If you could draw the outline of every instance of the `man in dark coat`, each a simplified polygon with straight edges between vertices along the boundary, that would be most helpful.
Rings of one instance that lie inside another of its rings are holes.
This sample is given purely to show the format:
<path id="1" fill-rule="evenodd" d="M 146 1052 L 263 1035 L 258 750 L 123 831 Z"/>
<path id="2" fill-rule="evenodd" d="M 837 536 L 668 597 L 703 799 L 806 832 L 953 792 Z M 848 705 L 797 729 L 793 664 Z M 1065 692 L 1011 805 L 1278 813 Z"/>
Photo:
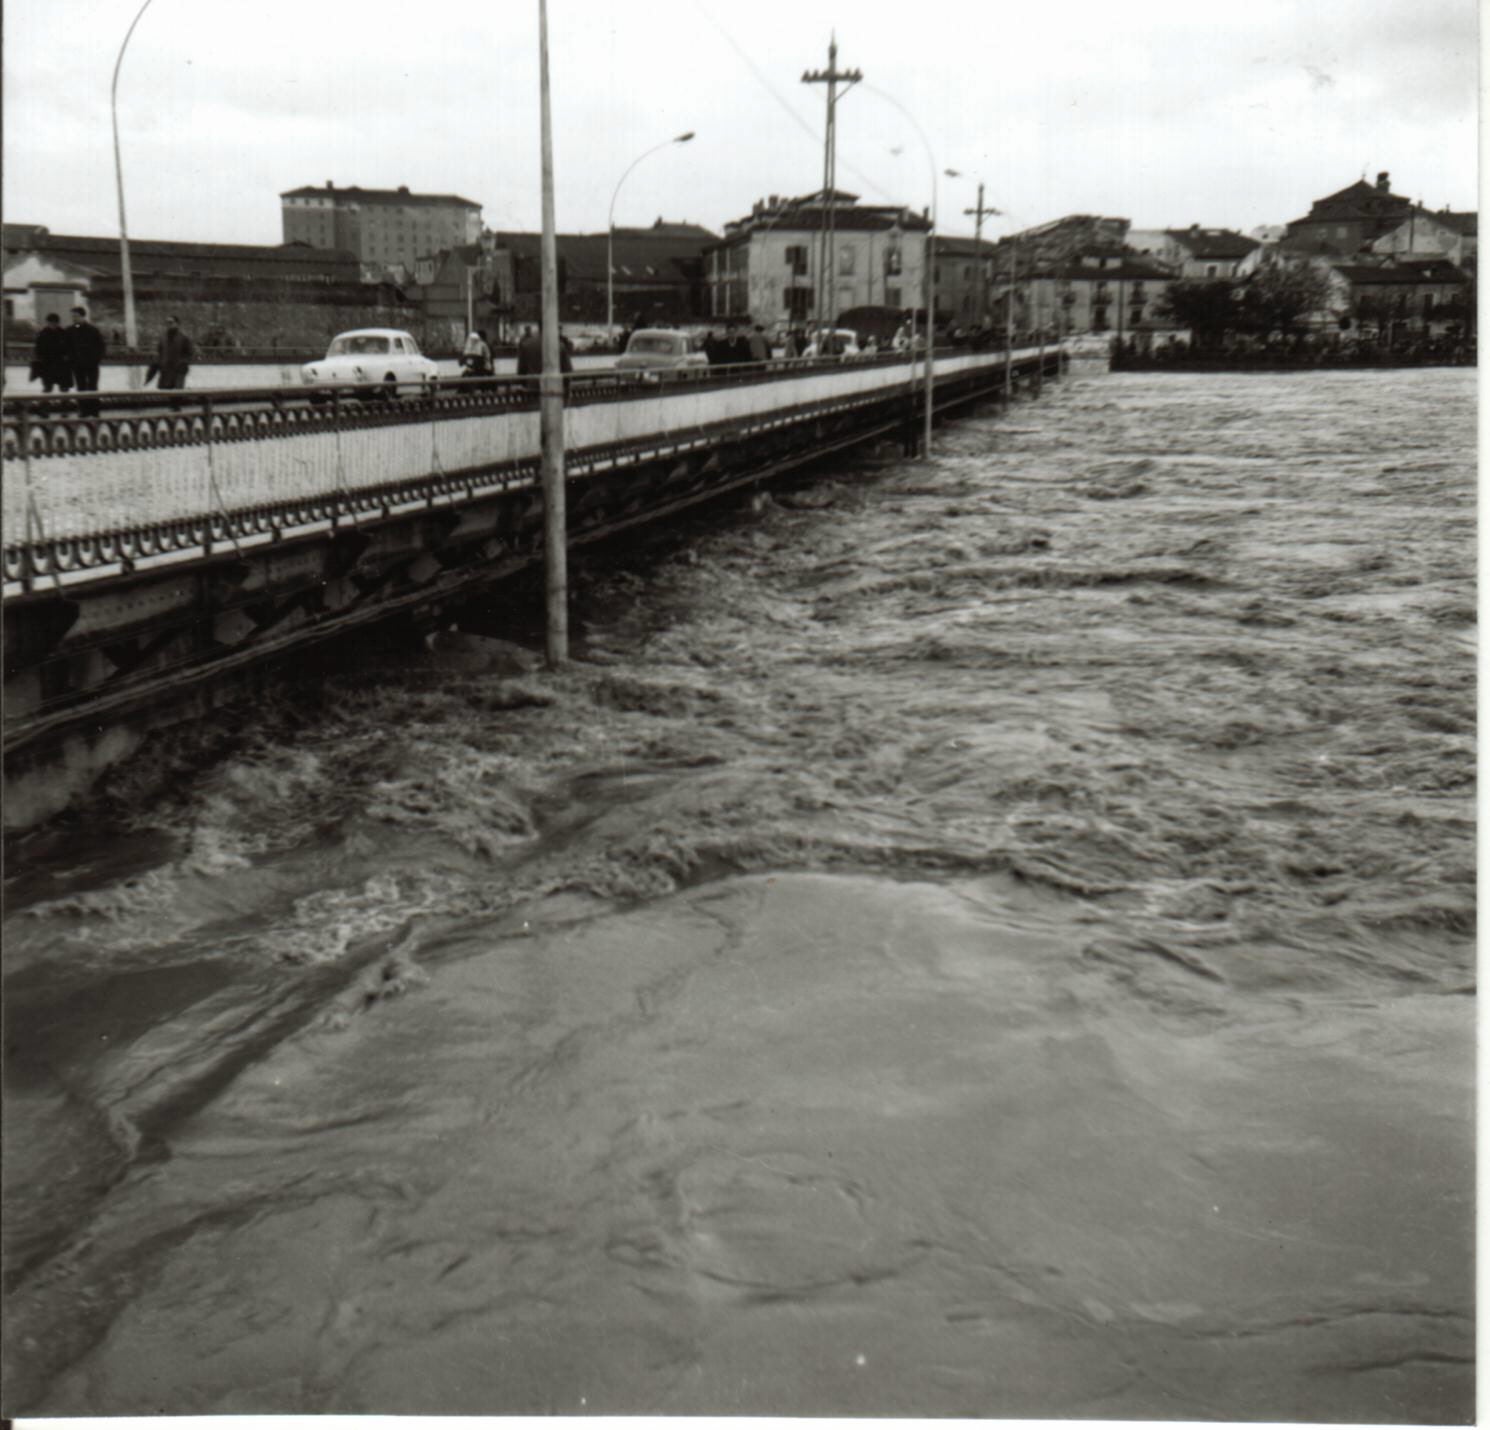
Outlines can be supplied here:
<path id="1" fill-rule="evenodd" d="M 59 315 L 53 313 L 46 316 L 44 327 L 37 333 L 30 372 L 31 379 L 42 381 L 44 393 L 51 393 L 55 388 L 63 393 L 72 389 L 73 379 L 69 356 L 68 334 L 61 328 Z"/>
<path id="2" fill-rule="evenodd" d="M 187 373 L 194 354 L 194 346 L 191 340 L 180 328 L 178 318 L 168 317 L 165 331 L 160 339 L 156 361 L 147 369 L 145 380 L 146 385 L 158 374 L 160 390 L 176 390 L 184 387 Z"/>
<path id="3" fill-rule="evenodd" d="M 543 353 L 541 328 L 526 327 L 518 345 L 518 375 L 540 376 L 543 371 Z M 560 373 L 572 372 L 572 344 L 561 333 L 560 340 Z"/>
<path id="4" fill-rule="evenodd" d="M 105 349 L 104 339 L 100 331 L 87 320 L 86 310 L 79 305 L 71 309 L 72 324 L 65 332 L 68 360 L 74 384 L 79 393 L 97 391 L 101 362 Z M 84 416 L 96 416 L 101 409 L 99 403 L 86 401 L 80 404 L 80 413 Z"/>
<path id="5" fill-rule="evenodd" d="M 542 371 L 542 352 L 541 339 L 536 328 L 530 325 L 525 327 L 520 337 L 517 347 L 517 375 L 540 375 Z"/>

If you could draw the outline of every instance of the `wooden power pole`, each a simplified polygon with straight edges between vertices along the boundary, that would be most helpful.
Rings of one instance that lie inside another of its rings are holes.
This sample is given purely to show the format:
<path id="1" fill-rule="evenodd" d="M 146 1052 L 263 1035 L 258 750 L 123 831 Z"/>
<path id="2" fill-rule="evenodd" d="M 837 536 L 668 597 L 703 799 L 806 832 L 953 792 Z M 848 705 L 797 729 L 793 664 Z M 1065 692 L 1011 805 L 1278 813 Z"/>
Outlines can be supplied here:
<path id="1" fill-rule="evenodd" d="M 802 83 L 826 83 L 827 91 L 824 167 L 823 206 L 820 231 L 821 260 L 819 265 L 817 315 L 820 334 L 825 325 L 826 309 L 833 292 L 833 248 L 835 240 L 834 210 L 836 187 L 836 105 L 840 96 L 837 89 L 839 83 L 845 83 L 845 92 L 864 77 L 859 69 L 840 71 L 837 67 L 836 35 L 830 35 L 828 70 L 805 71 L 802 76 Z"/>
<path id="2" fill-rule="evenodd" d="M 546 619 L 546 656 L 549 667 L 560 667 L 568 658 L 566 506 L 565 496 L 564 401 L 560 340 L 547 15 L 546 0 L 539 0 L 539 28 L 542 204 L 541 283 L 542 324 L 541 331 L 540 422 L 544 527 Z"/>
<path id="3" fill-rule="evenodd" d="M 978 278 L 978 322 L 981 327 L 987 320 L 987 298 L 985 265 L 981 247 L 981 228 L 985 216 L 999 216 L 1002 212 L 994 208 L 984 206 L 984 184 L 980 181 L 978 185 L 976 207 L 972 209 L 965 209 L 963 214 L 975 216 L 975 250 Z"/>

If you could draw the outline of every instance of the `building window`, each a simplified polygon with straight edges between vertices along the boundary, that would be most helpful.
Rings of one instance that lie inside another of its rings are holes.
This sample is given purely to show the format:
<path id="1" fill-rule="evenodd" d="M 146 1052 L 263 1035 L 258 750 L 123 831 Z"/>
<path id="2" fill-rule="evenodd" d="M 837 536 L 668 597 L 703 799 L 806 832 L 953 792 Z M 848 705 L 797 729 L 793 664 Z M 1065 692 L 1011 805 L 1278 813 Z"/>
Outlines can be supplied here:
<path id="1" fill-rule="evenodd" d="M 899 275 L 902 271 L 902 259 L 900 250 L 897 245 L 893 245 L 885 252 L 885 271 L 887 275 Z"/>
<path id="2" fill-rule="evenodd" d="M 1139 303 L 1135 302 L 1131 312 L 1131 320 L 1134 325 L 1142 323 L 1144 315 L 1144 307 Z"/>
<path id="3" fill-rule="evenodd" d="M 1209 278 L 1215 278 L 1218 274 L 1218 267 L 1214 264 L 1208 264 L 1206 267 L 1206 276 Z"/>
<path id="4" fill-rule="evenodd" d="M 898 308 L 902 306 L 901 288 L 897 285 L 887 285 L 885 292 L 887 307 Z"/>
<path id="5" fill-rule="evenodd" d="M 855 249 L 850 245 L 843 245 L 839 251 L 839 275 L 844 276 L 852 276 L 855 271 Z"/>
<path id="6" fill-rule="evenodd" d="M 1093 319 L 1092 323 L 1093 331 L 1106 331 L 1108 327 L 1107 316 L 1107 309 L 1105 304 L 1097 304 L 1093 310 Z"/>
<path id="7" fill-rule="evenodd" d="M 785 251 L 786 265 L 794 276 L 805 276 L 808 272 L 808 253 L 806 245 L 793 245 L 787 247 Z"/>

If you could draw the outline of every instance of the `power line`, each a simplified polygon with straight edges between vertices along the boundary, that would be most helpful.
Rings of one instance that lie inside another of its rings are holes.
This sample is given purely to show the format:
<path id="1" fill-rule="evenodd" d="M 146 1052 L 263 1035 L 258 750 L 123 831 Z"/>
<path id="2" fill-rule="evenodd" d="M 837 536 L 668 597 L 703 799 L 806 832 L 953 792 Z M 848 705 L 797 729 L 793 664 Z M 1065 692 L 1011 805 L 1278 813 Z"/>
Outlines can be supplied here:
<path id="1" fill-rule="evenodd" d="M 812 138 L 815 149 L 819 149 L 824 141 L 824 134 L 804 118 L 776 87 L 748 53 L 729 32 L 703 5 L 700 0 L 694 0 L 695 7 L 718 32 L 746 65 L 756 79 L 804 132 Z M 866 187 L 890 203 L 901 202 L 867 174 L 845 159 L 842 166 Z"/>

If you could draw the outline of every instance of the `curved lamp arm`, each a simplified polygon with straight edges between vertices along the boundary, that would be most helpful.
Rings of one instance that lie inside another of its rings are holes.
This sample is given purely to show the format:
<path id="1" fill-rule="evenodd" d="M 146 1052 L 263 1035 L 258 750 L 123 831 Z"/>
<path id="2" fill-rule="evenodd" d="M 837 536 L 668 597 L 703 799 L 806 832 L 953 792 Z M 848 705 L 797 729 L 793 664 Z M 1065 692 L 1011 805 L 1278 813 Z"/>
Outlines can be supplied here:
<path id="1" fill-rule="evenodd" d="M 614 209 L 621 188 L 629 174 L 647 157 L 673 144 L 688 142 L 695 137 L 694 131 L 689 131 L 652 147 L 640 155 L 626 168 L 614 189 L 608 213 L 608 225 L 613 227 Z"/>

